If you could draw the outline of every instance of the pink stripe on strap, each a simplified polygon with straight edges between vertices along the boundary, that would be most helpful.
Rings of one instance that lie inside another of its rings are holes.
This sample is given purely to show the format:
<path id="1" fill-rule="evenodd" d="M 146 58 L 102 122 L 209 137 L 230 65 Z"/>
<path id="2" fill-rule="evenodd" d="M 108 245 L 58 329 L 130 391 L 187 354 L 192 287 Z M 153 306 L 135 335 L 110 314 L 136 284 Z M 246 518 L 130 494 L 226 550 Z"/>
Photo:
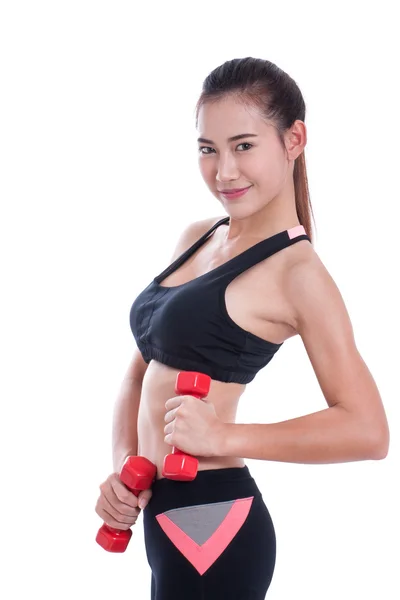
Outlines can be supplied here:
<path id="1" fill-rule="evenodd" d="M 305 227 L 301 225 L 288 229 L 287 231 L 290 239 L 292 239 L 300 235 L 302 235 L 306 234 L 306 232 L 304 228 Z"/>

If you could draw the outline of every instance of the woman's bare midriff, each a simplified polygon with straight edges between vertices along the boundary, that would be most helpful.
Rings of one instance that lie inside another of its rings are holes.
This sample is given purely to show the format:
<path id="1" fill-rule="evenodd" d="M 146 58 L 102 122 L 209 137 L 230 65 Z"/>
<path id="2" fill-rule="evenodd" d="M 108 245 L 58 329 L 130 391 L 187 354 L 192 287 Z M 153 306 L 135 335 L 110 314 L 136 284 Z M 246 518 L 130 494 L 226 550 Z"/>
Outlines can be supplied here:
<path id="1" fill-rule="evenodd" d="M 172 446 L 164 442 L 165 435 L 164 428 L 166 424 L 164 419 L 166 412 L 165 403 L 168 399 L 176 396 L 175 385 L 178 370 L 152 360 L 149 365 L 143 380 L 138 419 L 138 455 L 147 457 L 157 468 L 157 479 L 163 478 L 162 473 L 163 464 L 165 455 L 172 453 Z M 213 402 L 218 417 L 224 422 L 235 422 L 236 413 L 239 399 L 246 387 L 246 384 L 228 383 L 212 380 L 207 398 Z M 238 457 L 208 457 L 196 456 L 199 462 L 198 471 L 219 468 L 240 467 L 246 466 L 244 460 Z"/>

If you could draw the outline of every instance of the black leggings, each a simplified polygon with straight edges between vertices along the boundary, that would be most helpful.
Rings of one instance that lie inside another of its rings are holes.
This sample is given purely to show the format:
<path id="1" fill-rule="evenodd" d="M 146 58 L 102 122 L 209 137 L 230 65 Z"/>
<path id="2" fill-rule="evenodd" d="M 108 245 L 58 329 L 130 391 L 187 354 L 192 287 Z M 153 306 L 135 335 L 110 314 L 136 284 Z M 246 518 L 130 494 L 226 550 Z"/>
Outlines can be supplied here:
<path id="1" fill-rule="evenodd" d="M 246 467 L 205 470 L 200 471 L 192 482 L 175 481 L 164 478 L 154 481 L 152 498 L 143 512 L 144 535 L 147 559 L 151 569 L 151 600 L 264 600 L 272 578 L 276 557 L 276 538 L 272 519 L 255 481 Z"/>

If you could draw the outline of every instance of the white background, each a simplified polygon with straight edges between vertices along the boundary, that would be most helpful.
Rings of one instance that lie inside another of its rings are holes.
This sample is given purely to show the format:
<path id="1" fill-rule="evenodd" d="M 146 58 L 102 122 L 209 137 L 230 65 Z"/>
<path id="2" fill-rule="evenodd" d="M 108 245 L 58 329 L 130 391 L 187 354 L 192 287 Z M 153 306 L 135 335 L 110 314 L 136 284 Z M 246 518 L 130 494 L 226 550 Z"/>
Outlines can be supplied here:
<path id="1" fill-rule="evenodd" d="M 179 233 L 190 221 L 223 214 L 223 208 L 207 189 L 198 170 L 194 108 L 203 80 L 214 67 L 229 59 L 250 56 L 271 60 L 293 77 L 302 90 L 307 107 L 308 142 L 305 153 L 317 231 L 314 247 L 337 283 L 351 317 L 358 348 L 377 382 L 391 426 L 391 448 L 386 460 L 319 466 L 247 460 L 275 522 L 278 546 L 276 567 L 268 600 L 398 599 L 399 520 L 398 516 L 399 430 L 399 327 L 398 314 L 399 210 L 398 161 L 399 132 L 398 33 L 394 2 L 220 2 L 113 2 L 76 0 L 23 2 L 3 1 L 0 10 L 1 286 L 1 385 L 2 535 L 1 584 L 6 599 L 150 598 L 150 572 L 145 555 L 141 514 L 127 552 L 114 556 L 94 543 L 101 520 L 94 511 L 100 484 L 111 472 L 111 419 L 114 401 L 135 345 L 129 326 L 129 309 L 136 295 L 167 266 Z M 247 389 L 239 407 L 238 422 L 278 422 L 327 407 L 299 336 L 288 341 L 270 364 Z"/>

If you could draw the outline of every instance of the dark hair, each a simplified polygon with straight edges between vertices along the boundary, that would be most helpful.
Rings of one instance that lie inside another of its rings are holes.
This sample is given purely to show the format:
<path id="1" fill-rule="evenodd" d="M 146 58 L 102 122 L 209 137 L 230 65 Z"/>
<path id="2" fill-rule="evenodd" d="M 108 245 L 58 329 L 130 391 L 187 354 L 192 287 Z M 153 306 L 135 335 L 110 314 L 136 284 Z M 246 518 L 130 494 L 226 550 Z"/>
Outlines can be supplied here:
<path id="1" fill-rule="evenodd" d="M 297 119 L 304 122 L 306 110 L 305 103 L 301 92 L 295 81 L 286 73 L 270 61 L 251 57 L 245 57 L 227 61 L 213 70 L 204 81 L 201 94 L 196 104 L 195 115 L 197 128 L 199 110 L 204 103 L 217 101 L 229 94 L 233 95 L 241 102 L 255 106 L 263 117 L 269 121 L 275 128 L 282 145 L 284 147 L 284 132 L 290 128 Z M 313 243 L 313 237 L 311 223 L 311 213 L 314 218 L 309 192 L 304 150 L 295 160 L 293 175 L 295 192 L 295 200 L 298 219 Z"/>

